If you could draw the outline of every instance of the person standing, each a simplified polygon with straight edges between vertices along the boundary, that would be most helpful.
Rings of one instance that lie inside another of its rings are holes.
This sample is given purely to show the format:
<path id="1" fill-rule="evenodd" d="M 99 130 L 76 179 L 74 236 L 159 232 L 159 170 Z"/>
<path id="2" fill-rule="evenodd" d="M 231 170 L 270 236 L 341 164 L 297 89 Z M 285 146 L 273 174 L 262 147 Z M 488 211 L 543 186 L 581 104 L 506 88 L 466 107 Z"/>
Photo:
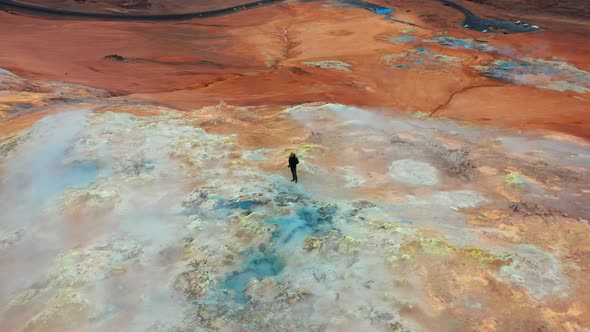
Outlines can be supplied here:
<path id="1" fill-rule="evenodd" d="M 291 170 L 292 176 L 292 180 L 290 180 L 296 182 L 298 181 L 296 168 L 299 161 L 295 154 L 293 153 L 291 153 L 288 160 L 289 166 L 288 166 Z"/>

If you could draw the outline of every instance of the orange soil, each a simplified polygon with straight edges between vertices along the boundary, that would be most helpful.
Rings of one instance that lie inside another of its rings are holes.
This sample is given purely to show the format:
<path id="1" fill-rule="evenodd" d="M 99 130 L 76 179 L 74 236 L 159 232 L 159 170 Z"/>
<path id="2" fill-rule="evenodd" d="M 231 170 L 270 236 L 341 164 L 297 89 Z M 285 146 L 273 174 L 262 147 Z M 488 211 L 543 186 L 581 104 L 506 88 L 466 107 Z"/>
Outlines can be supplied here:
<path id="1" fill-rule="evenodd" d="M 556 57 L 589 72 L 590 43 L 582 43 L 590 32 L 589 24 L 570 19 L 566 22 L 543 18 L 545 31 L 527 35 L 485 35 L 459 28 L 463 15 L 437 1 L 394 1 L 392 7 L 396 8 L 395 18 L 420 24 L 429 30 L 386 21 L 383 17 L 358 8 L 337 8 L 322 2 L 306 3 L 287 3 L 263 7 L 233 15 L 189 22 L 156 24 L 113 22 L 52 20 L 0 13 L 0 25 L 4 32 L 1 36 L 0 66 L 22 76 L 65 81 L 108 90 L 113 94 L 162 104 L 188 111 L 223 101 L 236 105 L 288 105 L 318 101 L 326 101 L 375 108 L 393 112 L 420 112 L 478 123 L 555 130 L 590 139 L 590 111 L 588 95 L 568 91 L 563 93 L 504 83 L 479 76 L 468 66 L 487 64 L 495 58 L 527 57 L 545 59 Z M 382 56 L 404 54 L 420 44 L 438 53 L 459 58 L 462 66 L 449 66 L 418 71 L 393 69 L 382 60 Z M 513 49 L 505 55 L 446 48 L 435 43 L 424 43 L 419 40 L 436 37 L 443 31 L 456 38 L 486 38 L 491 46 Z M 312 67 L 303 62 L 337 60 L 350 64 L 350 72 Z M 417 42 L 395 44 L 384 39 L 389 36 L 398 36 L 412 29 Z M 484 6 L 467 4 L 481 16 L 510 17 L 509 13 L 497 13 Z M 122 62 L 104 59 L 109 54 L 118 54 L 128 59 Z"/>

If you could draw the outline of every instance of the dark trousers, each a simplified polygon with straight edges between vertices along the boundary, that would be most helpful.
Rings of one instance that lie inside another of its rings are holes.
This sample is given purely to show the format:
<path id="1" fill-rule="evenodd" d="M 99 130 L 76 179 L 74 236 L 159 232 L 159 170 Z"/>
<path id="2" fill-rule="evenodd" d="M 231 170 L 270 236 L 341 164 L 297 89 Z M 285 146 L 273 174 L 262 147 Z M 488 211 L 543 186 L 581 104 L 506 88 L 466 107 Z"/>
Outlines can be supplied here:
<path id="1" fill-rule="evenodd" d="M 290 167 L 292 175 L 292 181 L 293 179 L 296 183 L 297 181 L 297 177 L 296 166 L 292 166 L 294 167 Z"/>

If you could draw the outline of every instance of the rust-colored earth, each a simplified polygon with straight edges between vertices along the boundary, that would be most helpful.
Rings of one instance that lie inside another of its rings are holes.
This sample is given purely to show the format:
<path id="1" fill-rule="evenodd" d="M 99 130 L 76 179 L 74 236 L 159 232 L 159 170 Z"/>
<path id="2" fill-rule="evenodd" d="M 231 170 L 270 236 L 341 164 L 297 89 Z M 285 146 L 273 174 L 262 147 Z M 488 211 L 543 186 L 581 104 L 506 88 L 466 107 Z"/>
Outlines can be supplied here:
<path id="1" fill-rule="evenodd" d="M 114 96 L 124 95 L 135 99 L 148 100 L 189 111 L 203 106 L 217 104 L 220 100 L 237 105 L 288 105 L 317 101 L 326 101 L 377 108 L 392 112 L 417 112 L 480 123 L 555 130 L 589 138 L 589 104 L 587 90 L 555 91 L 490 79 L 477 74 L 472 66 L 486 66 L 495 59 L 557 59 L 587 73 L 581 79 L 588 83 L 590 44 L 584 42 L 590 32 L 588 21 L 554 16 L 542 16 L 533 22 L 541 26 L 541 31 L 533 34 L 489 35 L 460 28 L 462 14 L 435 1 L 397 1 L 389 3 L 396 9 L 394 18 L 422 25 L 425 29 L 384 20 L 382 16 L 357 8 L 341 8 L 325 2 L 288 2 L 216 18 L 175 23 L 138 23 L 56 20 L 1 12 L 2 29 L 0 60 L 2 67 L 25 77 L 65 81 L 108 90 Z M 484 52 L 462 48 L 452 48 L 424 41 L 446 35 L 457 39 L 484 38 L 482 43 L 496 47 L 497 51 Z M 478 15 L 517 19 L 509 10 L 497 11 L 467 3 Z M 337 59 L 349 65 L 345 70 L 319 68 L 305 63 Z M 403 59 L 390 57 L 400 54 L 415 61 L 411 69 L 395 68 Z M 426 48 L 435 58 L 415 54 L 418 47 Z M 454 57 L 450 63 L 435 59 L 439 55 Z M 120 60 L 104 57 L 117 54 Z M 72 6 L 84 6 L 71 1 Z"/>

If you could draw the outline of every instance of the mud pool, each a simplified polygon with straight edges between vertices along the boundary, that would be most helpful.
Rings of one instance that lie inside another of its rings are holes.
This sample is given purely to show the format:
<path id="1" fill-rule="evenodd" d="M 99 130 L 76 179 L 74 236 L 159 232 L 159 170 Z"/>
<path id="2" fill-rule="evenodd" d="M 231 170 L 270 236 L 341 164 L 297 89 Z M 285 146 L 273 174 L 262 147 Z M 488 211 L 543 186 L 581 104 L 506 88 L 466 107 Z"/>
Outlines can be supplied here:
<path id="1" fill-rule="evenodd" d="M 582 142 L 537 136 L 525 136 L 503 129 L 470 127 L 449 121 L 385 116 L 378 112 L 335 104 L 308 104 L 280 110 L 264 120 L 275 126 L 297 125 L 302 133 L 298 141 L 282 146 L 267 146 L 255 151 L 239 144 L 239 135 L 226 136 L 203 131 L 192 118 L 170 111 L 148 117 L 108 111 L 74 110 L 48 115 L 20 135 L 3 144 L 0 243 L 2 261 L 0 303 L 2 319 L 10 329 L 33 331 L 95 330 L 160 331 L 242 330 L 255 331 L 368 329 L 373 330 L 456 330 L 458 320 L 474 325 L 482 317 L 494 317 L 501 308 L 526 309 L 529 316 L 554 328 L 572 317 L 548 321 L 543 311 L 555 301 L 566 301 L 587 311 L 583 297 L 588 281 L 576 277 L 588 262 L 568 259 L 579 242 L 587 243 L 590 146 Z M 290 184 L 284 161 L 291 150 L 300 157 L 300 184 Z M 562 226 L 577 230 L 577 237 L 547 242 L 541 227 L 548 225 L 559 234 Z M 507 314 L 497 328 L 509 328 L 519 320 Z M 40 156 L 39 163 L 31 163 L 30 156 Z M 533 153 L 541 143 L 544 154 Z M 503 291 L 489 291 L 490 284 Z M 233 117 L 230 112 L 213 116 Z"/>

